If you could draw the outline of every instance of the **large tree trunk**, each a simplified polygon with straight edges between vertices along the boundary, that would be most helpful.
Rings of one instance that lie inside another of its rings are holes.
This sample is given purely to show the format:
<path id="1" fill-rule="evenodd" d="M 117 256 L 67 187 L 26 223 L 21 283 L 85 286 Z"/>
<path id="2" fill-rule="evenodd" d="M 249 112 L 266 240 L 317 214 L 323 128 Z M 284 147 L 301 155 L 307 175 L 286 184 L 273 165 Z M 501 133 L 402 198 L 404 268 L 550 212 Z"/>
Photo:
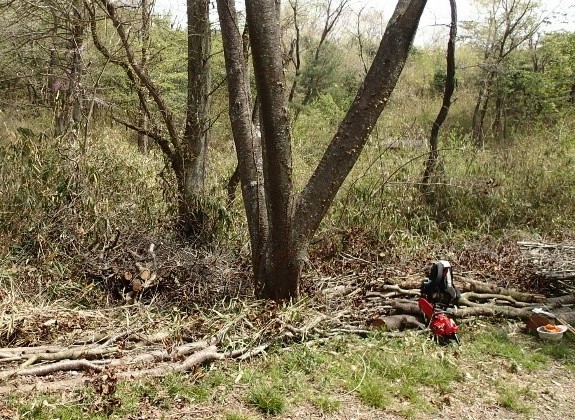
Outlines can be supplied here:
<path id="1" fill-rule="evenodd" d="M 263 297 L 275 299 L 297 298 L 301 265 L 294 255 L 295 250 L 290 238 L 292 227 L 292 209 L 293 191 L 290 123 L 286 87 L 281 49 L 281 34 L 276 6 L 272 1 L 246 1 L 246 10 L 252 50 L 254 57 L 254 70 L 260 103 L 261 115 L 262 148 L 268 232 L 265 248 L 265 264 L 256 281 L 260 288 L 260 292 Z"/>
<path id="2" fill-rule="evenodd" d="M 251 110 L 251 96 L 242 38 L 238 30 L 238 22 L 235 4 L 235 0 L 217 0 L 217 6 L 223 43 L 229 95 L 229 113 L 238 163 L 238 171 L 241 183 L 241 188 L 247 220 L 250 239 L 253 271 L 256 278 L 260 278 L 264 265 L 264 250 L 267 239 L 267 221 L 265 204 L 261 140 L 257 129 L 252 121 Z"/>
<path id="3" fill-rule="evenodd" d="M 294 195 L 291 174 L 291 145 L 287 110 L 286 87 L 280 51 L 280 31 L 272 0 L 247 0 L 246 7 L 258 93 L 261 99 L 263 149 L 267 227 L 267 240 L 265 247 L 263 271 L 256 272 L 256 279 L 264 285 L 259 290 L 261 297 L 283 300 L 298 298 L 301 270 L 309 242 L 326 213 L 342 183 L 357 160 L 376 122 L 387 103 L 402 70 L 418 26 L 420 17 L 426 4 L 426 0 L 400 0 L 387 28 L 373 63 L 359 92 L 310 180 L 299 197 Z"/>

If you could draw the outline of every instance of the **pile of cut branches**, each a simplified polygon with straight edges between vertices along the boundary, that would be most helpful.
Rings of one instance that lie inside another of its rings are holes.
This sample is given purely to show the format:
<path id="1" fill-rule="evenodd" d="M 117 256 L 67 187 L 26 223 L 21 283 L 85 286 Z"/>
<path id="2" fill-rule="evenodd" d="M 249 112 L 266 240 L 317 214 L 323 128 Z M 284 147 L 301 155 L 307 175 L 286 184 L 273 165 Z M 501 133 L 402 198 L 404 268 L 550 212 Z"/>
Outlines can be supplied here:
<path id="1" fill-rule="evenodd" d="M 92 247 L 84 257 L 84 267 L 92 278 L 124 293 L 126 306 L 99 310 L 64 309 L 23 304 L 14 297 L 0 302 L 0 393 L 16 389 L 45 389 L 75 386 L 87 379 L 96 385 L 110 379 L 146 376 L 160 376 L 170 372 L 194 371 L 207 362 L 243 360 L 262 353 L 274 346 L 286 347 L 296 342 L 325 341 L 335 336 L 352 334 L 365 335 L 377 329 L 392 337 L 427 331 L 417 303 L 423 274 L 415 274 L 418 267 L 386 266 L 366 255 L 341 254 L 348 269 L 330 276 L 313 273 L 305 275 L 307 297 L 292 305 L 282 305 L 254 300 L 246 283 L 248 277 L 241 270 L 242 265 L 231 259 L 207 254 L 144 237 L 126 237 L 122 241 L 119 234 L 108 242 Z M 575 297 L 571 294 L 547 298 L 541 294 L 512 289 L 507 274 L 498 267 L 504 264 L 512 275 L 521 273 L 523 261 L 518 258 L 514 247 L 506 246 L 502 254 L 489 260 L 490 270 L 456 272 L 455 282 L 463 297 L 453 312 L 461 323 L 481 317 L 528 321 L 533 314 L 532 309 L 538 307 L 551 311 L 570 323 L 575 323 Z M 475 254 L 471 250 L 453 258 L 471 263 Z M 485 281 L 486 271 L 503 279 Z M 517 262 L 512 265 L 507 264 L 510 259 Z"/>
<path id="2" fill-rule="evenodd" d="M 361 275 L 351 274 L 345 277 L 324 279 L 327 285 L 322 292 L 326 306 L 334 310 L 341 307 L 354 307 L 355 319 L 351 323 L 356 325 L 363 322 L 369 327 L 383 327 L 389 330 L 399 330 L 424 327 L 424 321 L 417 303 L 420 292 L 422 276 L 413 276 L 392 280 L 382 278 L 367 280 Z M 478 317 L 483 317 L 527 321 L 534 315 L 533 308 L 542 308 L 553 312 L 569 323 L 575 323 L 575 312 L 573 308 L 575 296 L 571 294 L 547 298 L 542 294 L 519 291 L 515 289 L 501 287 L 495 284 L 476 280 L 471 277 L 456 276 L 455 281 L 462 294 L 457 306 L 450 310 L 458 320 L 469 321 Z"/>
<path id="3" fill-rule="evenodd" d="M 367 334 L 368 330 L 348 325 L 341 319 L 347 311 L 331 314 L 319 312 L 312 301 L 306 300 L 293 305 L 280 306 L 267 302 L 235 299 L 215 307 L 193 311 L 181 312 L 176 308 L 160 316 L 159 308 L 136 305 L 117 309 L 115 313 L 101 313 L 97 311 L 80 311 L 62 310 L 61 314 L 54 310 L 17 312 L 13 307 L 10 319 L 3 315 L 0 327 L 0 335 L 9 328 L 9 324 L 15 322 L 21 326 L 19 334 L 27 333 L 27 337 L 18 339 L 18 334 L 12 331 L 12 344 L 23 340 L 30 345 L 20 346 L 11 344 L 0 349 L 0 394 L 11 390 L 44 389 L 48 390 L 73 387 L 103 375 L 120 379 L 148 376 L 162 376 L 171 372 L 195 371 L 201 365 L 218 360 L 245 360 L 261 353 L 273 346 L 288 346 L 292 343 L 326 338 L 348 333 Z M 34 331 L 40 337 L 45 328 L 57 328 L 74 313 L 79 320 L 74 330 L 63 329 L 56 342 L 42 343 L 31 345 Z M 87 376 L 79 376 L 73 372 L 84 371 Z M 45 311 L 50 313 L 47 321 Z"/>
<path id="4" fill-rule="evenodd" d="M 527 241 L 517 242 L 524 256 L 528 260 L 530 265 L 535 268 L 535 274 L 541 278 L 543 284 L 551 293 L 556 294 L 571 293 L 575 292 L 575 243 L 547 243 Z"/>
<path id="5" fill-rule="evenodd" d="M 219 300 L 252 295 L 252 290 L 248 275 L 243 271 L 241 261 L 229 255 L 218 255 L 185 245 L 169 238 L 153 239 L 143 234 L 121 234 L 120 230 L 116 230 L 110 238 L 92 243 L 82 257 L 81 270 L 86 277 L 102 285 L 114 298 L 129 304 L 142 300 L 148 302 L 153 298 L 181 304 L 193 303 L 208 306 L 212 305 Z"/>

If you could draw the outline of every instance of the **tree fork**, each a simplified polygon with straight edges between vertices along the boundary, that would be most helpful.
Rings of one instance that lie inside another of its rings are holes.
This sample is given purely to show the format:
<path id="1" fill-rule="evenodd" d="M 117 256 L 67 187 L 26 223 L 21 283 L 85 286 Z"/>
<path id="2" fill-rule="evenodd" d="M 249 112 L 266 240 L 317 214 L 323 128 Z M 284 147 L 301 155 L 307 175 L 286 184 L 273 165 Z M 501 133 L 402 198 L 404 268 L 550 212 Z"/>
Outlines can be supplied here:
<path id="1" fill-rule="evenodd" d="M 400 0 L 383 37 L 373 63 L 359 92 L 311 178 L 300 195 L 295 194 L 292 179 L 291 140 L 285 78 L 280 48 L 281 42 L 276 3 L 272 0 L 246 0 L 246 9 L 258 94 L 261 101 L 261 143 L 254 133 L 254 127 L 249 118 L 249 94 L 245 67 L 233 0 L 217 0 L 222 32 L 230 98 L 230 112 L 252 248 L 252 260 L 258 296 L 279 301 L 297 299 L 299 295 L 299 281 L 308 244 L 348 174 L 360 155 L 369 135 L 386 105 L 407 59 L 426 0 Z M 258 175 L 263 167 L 263 179 Z"/>

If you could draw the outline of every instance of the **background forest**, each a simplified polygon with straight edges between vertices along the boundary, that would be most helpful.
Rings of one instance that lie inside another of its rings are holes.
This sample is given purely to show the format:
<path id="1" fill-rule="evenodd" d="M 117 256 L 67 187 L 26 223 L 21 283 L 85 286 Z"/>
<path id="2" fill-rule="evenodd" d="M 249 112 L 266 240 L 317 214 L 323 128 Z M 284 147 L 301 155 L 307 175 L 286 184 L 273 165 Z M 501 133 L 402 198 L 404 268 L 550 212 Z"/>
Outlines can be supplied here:
<path id="1" fill-rule="evenodd" d="M 535 270 L 517 259 L 517 241 L 573 241 L 575 226 L 575 32 L 554 29 L 557 22 L 573 19 L 573 3 L 548 13 L 534 0 L 473 0 L 479 12 L 472 20 L 457 21 L 453 80 L 446 59 L 450 28 L 411 47 L 399 78 L 358 159 L 319 224 L 296 253 L 304 272 L 293 284 L 268 282 L 269 272 L 280 272 L 274 262 L 257 261 L 258 235 L 251 224 L 249 186 L 237 138 L 240 99 L 249 104 L 249 132 L 261 141 L 260 122 L 265 120 L 255 53 L 243 6 L 231 1 L 187 0 L 187 24 L 175 24 L 175 17 L 157 12 L 154 0 L 46 0 L 38 2 L 0 0 L 0 286 L 3 345 L 22 344 L 30 331 L 16 308 L 111 308 L 140 303 L 175 306 L 180 322 L 187 313 L 225 306 L 239 312 L 235 299 L 261 297 L 279 300 L 315 296 L 329 277 L 422 275 L 431 260 L 448 257 L 462 273 L 497 268 L 486 279 L 548 293 L 553 290 Z M 370 4 L 345 0 L 276 0 L 280 23 L 282 68 L 291 137 L 291 179 L 295 194 L 304 190 L 358 94 L 379 51 L 389 18 Z M 242 71 L 231 72 L 231 40 L 238 41 Z M 169 312 L 170 325 L 183 335 L 184 329 Z M 246 81 L 244 90 L 232 87 L 236 76 Z M 455 90 L 446 107 L 445 90 L 451 83 Z M 228 319 L 222 319 L 204 328 L 224 328 Z M 443 106 L 448 113 L 441 124 L 436 119 Z M 267 193 L 267 204 L 273 206 L 273 193 Z M 290 308 L 289 321 L 300 318 Z M 232 19 L 222 19 L 226 6 Z M 115 410 L 107 399 L 104 410 Z"/>
<path id="2" fill-rule="evenodd" d="M 2 5 L 1 45 L 2 191 L 1 229 L 3 255 L 46 267 L 56 263 L 63 272 L 77 269 L 73 261 L 93 246 L 101 246 L 119 231 L 124 235 L 155 235 L 180 238 L 224 253 L 240 251 L 248 235 L 239 193 L 234 190 L 236 159 L 228 115 L 228 98 L 221 37 L 216 21 L 211 22 L 206 98 L 206 113 L 196 131 L 206 137 L 205 164 L 200 164 L 205 180 L 192 188 L 202 212 L 200 224 L 193 228 L 178 225 L 178 198 L 183 188 L 173 161 L 186 150 L 186 114 L 193 105 L 187 101 L 189 52 L 186 29 L 171 26 L 170 18 L 152 14 L 153 1 L 111 4 L 124 35 L 105 11 L 107 2 L 47 1 L 38 6 L 5 1 Z M 570 236 L 573 230 L 574 178 L 573 107 L 575 99 L 575 34 L 568 32 L 545 32 L 550 17 L 530 1 L 496 2 L 478 2 L 483 12 L 476 21 L 460 22 L 456 54 L 456 88 L 446 121 L 440 128 L 438 165 L 431 181 L 431 197 L 426 200 L 419 188 L 428 154 L 428 137 L 440 107 L 446 78 L 445 39 L 412 48 L 398 84 L 359 159 L 319 228 L 327 236 L 344 238 L 366 235 L 379 242 L 381 249 L 394 250 L 389 260 L 438 243 L 456 244 L 486 234 L 499 236 L 517 233 L 546 237 Z M 284 2 L 281 23 L 293 138 L 294 182 L 300 188 L 312 172 L 350 104 L 371 63 L 386 24 L 381 12 L 373 9 L 352 9 L 346 1 L 295 2 Z M 137 75 L 138 67 L 145 75 L 145 80 Z"/>

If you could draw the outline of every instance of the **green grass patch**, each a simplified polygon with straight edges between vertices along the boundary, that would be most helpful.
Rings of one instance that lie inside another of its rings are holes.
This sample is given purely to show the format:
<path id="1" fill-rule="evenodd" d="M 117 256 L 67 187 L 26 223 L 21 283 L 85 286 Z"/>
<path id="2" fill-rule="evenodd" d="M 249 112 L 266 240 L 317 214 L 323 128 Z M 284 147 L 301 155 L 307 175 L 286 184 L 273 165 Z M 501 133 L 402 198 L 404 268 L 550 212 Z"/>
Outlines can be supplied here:
<path id="1" fill-rule="evenodd" d="M 501 406 L 515 412 L 522 414 L 528 414 L 532 412 L 532 408 L 527 401 L 533 399 L 534 395 L 530 392 L 528 388 L 519 388 L 511 386 L 508 384 L 498 384 L 498 401 Z"/>
<path id="2" fill-rule="evenodd" d="M 246 401 L 252 406 L 262 413 L 272 415 L 277 415 L 284 412 L 286 405 L 286 400 L 283 394 L 279 390 L 274 388 L 271 386 L 261 385 L 257 385 L 249 391 Z"/>
<path id="3" fill-rule="evenodd" d="M 115 394 L 105 401 L 90 388 L 81 389 L 71 404 L 59 397 L 40 394 L 35 396 L 9 395 L 6 403 L 15 410 L 21 418 L 101 418 L 106 414 L 122 417 L 136 416 L 142 405 L 156 407 L 162 412 L 188 405 L 220 407 L 232 392 L 245 404 L 244 409 L 223 414 L 228 419 L 247 419 L 251 410 L 267 415 L 289 414 L 291 407 L 308 404 L 324 415 L 340 412 L 346 396 L 355 395 L 357 402 L 371 409 L 394 412 L 408 418 L 438 414 L 439 408 L 428 396 L 457 393 L 458 382 L 467 381 L 465 372 L 476 378 L 489 371 L 483 384 L 494 393 L 500 406 L 520 414 L 529 414 L 534 409 L 528 404 L 533 397 L 528 389 L 489 378 L 498 377 L 497 372 L 517 374 L 544 369 L 551 363 L 574 364 L 575 352 L 568 338 L 559 343 L 547 343 L 526 334 L 509 334 L 499 327 L 484 326 L 477 330 L 465 329 L 462 347 L 440 346 L 422 334 L 391 339 L 377 333 L 366 338 L 350 337 L 335 338 L 321 344 L 297 344 L 287 348 L 273 347 L 264 358 L 259 358 L 238 366 L 235 362 L 215 365 L 197 380 L 185 374 L 170 374 L 158 380 L 119 381 Z"/>
<path id="4" fill-rule="evenodd" d="M 362 402 L 368 406 L 376 408 L 384 408 L 391 404 L 393 397 L 389 390 L 388 384 L 380 379 L 372 377 L 368 377 L 362 382 L 357 389 L 357 393 Z"/>
<path id="5" fill-rule="evenodd" d="M 240 413 L 230 412 L 231 413 L 226 413 L 224 416 L 225 420 L 248 420 L 252 419 L 252 417 Z"/>
<path id="6" fill-rule="evenodd" d="M 40 394 L 28 399 L 19 398 L 7 401 L 7 405 L 16 409 L 18 418 L 25 419 L 52 420 L 51 419 L 71 420 L 83 418 L 87 418 L 95 420 L 105 419 L 109 417 L 104 412 L 96 412 L 92 410 L 92 401 L 88 399 L 73 403 L 66 402 L 54 395 Z"/>
<path id="7" fill-rule="evenodd" d="M 314 398 L 311 398 L 310 401 L 315 406 L 324 414 L 331 414 L 336 412 L 340 410 L 341 403 L 338 399 L 331 397 L 322 395 Z"/>
<path id="8" fill-rule="evenodd" d="M 477 333 L 471 339 L 473 344 L 466 349 L 476 357 L 482 358 L 486 355 L 494 356 L 508 361 L 522 368 L 533 371 L 543 368 L 550 360 L 549 356 L 543 352 L 538 351 L 534 348 L 537 344 L 534 338 L 518 335 L 511 336 L 503 330 L 500 329 L 496 330 L 490 330 Z"/>

